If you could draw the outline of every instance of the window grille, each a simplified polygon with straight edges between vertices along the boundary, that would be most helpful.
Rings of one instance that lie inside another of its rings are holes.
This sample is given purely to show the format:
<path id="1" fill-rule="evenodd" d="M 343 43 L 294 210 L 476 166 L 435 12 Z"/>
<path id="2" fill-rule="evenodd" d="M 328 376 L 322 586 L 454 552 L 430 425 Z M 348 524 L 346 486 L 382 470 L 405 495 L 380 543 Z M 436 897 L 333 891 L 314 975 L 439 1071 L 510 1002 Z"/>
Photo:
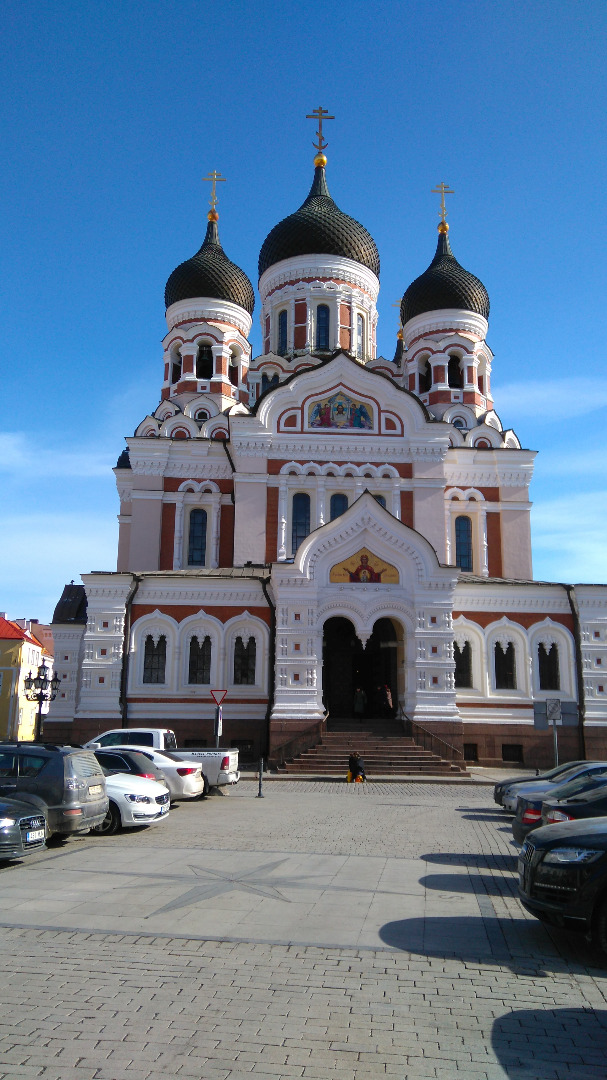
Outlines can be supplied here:
<path id="1" fill-rule="evenodd" d="M 144 662 L 143 683 L 165 684 L 166 657 L 166 637 L 161 634 L 156 645 L 151 635 L 147 635 L 145 640 L 144 655 Z"/>
<path id="2" fill-rule="evenodd" d="M 205 510 L 201 509 L 195 509 L 190 512 L 189 525 L 188 560 L 188 565 L 195 566 L 204 566 L 206 557 L 207 519 L 207 514 Z"/>
<path id="3" fill-rule="evenodd" d="M 310 495 L 303 493 L 298 493 L 293 496 L 292 513 L 292 552 L 294 554 L 301 543 L 306 538 L 310 531 Z"/>
<path id="4" fill-rule="evenodd" d="M 250 635 L 245 646 L 242 636 L 238 636 L 235 641 L 234 652 L 234 685 L 255 685 L 256 658 L 256 642 L 254 637 Z"/>
<path id="5" fill-rule="evenodd" d="M 316 348 L 320 350 L 330 350 L 329 340 L 330 316 L 329 306 L 325 305 L 318 305 L 316 313 Z"/>
<path id="6" fill-rule="evenodd" d="M 558 646 L 554 642 L 547 649 L 544 643 L 540 643 L 538 648 L 539 682 L 540 690 L 560 690 L 560 678 Z"/>
<path id="7" fill-rule="evenodd" d="M 348 509 L 348 495 L 341 493 L 336 493 L 331 496 L 330 503 L 330 520 L 333 521 Z"/>
<path id="8" fill-rule="evenodd" d="M 211 640 L 208 635 L 200 642 L 198 636 L 193 636 L 190 643 L 189 664 L 189 673 L 188 682 L 191 684 L 210 684 L 211 654 Z"/>
<path id="9" fill-rule="evenodd" d="M 516 676 L 515 653 L 513 642 L 509 641 L 505 649 L 499 641 L 495 645 L 494 653 L 495 675 L 495 689 L 516 689 Z"/>
<path id="10" fill-rule="evenodd" d="M 472 665 L 471 646 L 468 640 L 460 648 L 456 641 L 454 645 L 455 675 L 454 677 L 455 688 L 471 688 L 473 684 L 472 681 Z"/>
<path id="11" fill-rule="evenodd" d="M 463 571 L 472 572 L 473 568 L 472 527 L 472 523 L 470 518 L 465 516 L 458 516 L 455 521 L 456 560 L 456 565 Z"/>

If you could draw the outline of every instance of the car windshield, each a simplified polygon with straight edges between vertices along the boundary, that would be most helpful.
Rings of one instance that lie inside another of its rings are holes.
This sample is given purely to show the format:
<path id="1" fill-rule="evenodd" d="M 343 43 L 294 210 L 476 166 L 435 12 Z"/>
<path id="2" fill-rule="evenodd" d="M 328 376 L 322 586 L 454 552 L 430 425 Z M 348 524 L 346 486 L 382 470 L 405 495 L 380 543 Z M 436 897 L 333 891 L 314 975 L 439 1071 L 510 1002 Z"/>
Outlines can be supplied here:
<path id="1" fill-rule="evenodd" d="M 579 794 L 569 801 L 576 802 L 591 802 L 603 800 L 607 797 L 607 792 L 605 789 L 605 785 L 602 784 L 599 788 Z"/>
<path id="2" fill-rule="evenodd" d="M 569 779 L 575 779 L 585 764 L 590 768 L 591 764 L 589 761 L 588 763 L 579 764 L 568 769 L 559 776 L 552 779 L 548 782 L 555 784 L 556 783 L 560 784 L 564 783 Z M 607 762 L 604 767 L 607 769 Z"/>
<path id="3" fill-rule="evenodd" d="M 589 776 L 585 775 L 558 786 L 552 797 L 559 799 L 566 799 L 571 797 L 588 788 L 607 784 L 607 771 Z"/>

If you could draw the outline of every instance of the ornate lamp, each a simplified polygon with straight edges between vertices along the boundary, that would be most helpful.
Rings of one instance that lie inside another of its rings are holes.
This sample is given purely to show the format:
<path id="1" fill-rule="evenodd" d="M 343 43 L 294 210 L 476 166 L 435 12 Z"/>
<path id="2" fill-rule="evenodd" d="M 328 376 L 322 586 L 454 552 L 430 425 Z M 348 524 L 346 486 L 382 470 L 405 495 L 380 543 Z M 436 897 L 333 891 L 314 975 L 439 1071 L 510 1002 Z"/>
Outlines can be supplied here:
<path id="1" fill-rule="evenodd" d="M 24 681 L 24 687 L 27 700 L 38 702 L 38 711 L 36 721 L 34 739 L 37 743 L 41 739 L 43 730 L 42 705 L 55 699 L 59 688 L 60 680 L 56 672 L 51 679 L 49 669 L 43 659 L 34 677 L 30 671 Z"/>

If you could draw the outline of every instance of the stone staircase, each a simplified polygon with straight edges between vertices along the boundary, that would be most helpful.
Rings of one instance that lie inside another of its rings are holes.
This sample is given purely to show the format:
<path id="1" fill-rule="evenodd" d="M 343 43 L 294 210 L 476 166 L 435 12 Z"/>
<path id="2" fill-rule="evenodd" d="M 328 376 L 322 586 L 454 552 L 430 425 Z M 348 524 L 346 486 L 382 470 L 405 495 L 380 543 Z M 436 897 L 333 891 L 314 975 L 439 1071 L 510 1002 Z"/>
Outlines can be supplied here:
<path id="1" fill-rule="evenodd" d="M 463 760 L 454 763 L 419 746 L 412 738 L 404 736 L 400 724 L 374 720 L 372 730 L 367 722 L 359 723 L 353 720 L 331 724 L 331 730 L 326 731 L 320 742 L 285 764 L 280 771 L 292 775 L 302 774 L 313 775 L 346 775 L 349 756 L 355 750 L 364 758 L 367 777 L 398 775 L 458 775 L 463 776 L 467 775 Z"/>

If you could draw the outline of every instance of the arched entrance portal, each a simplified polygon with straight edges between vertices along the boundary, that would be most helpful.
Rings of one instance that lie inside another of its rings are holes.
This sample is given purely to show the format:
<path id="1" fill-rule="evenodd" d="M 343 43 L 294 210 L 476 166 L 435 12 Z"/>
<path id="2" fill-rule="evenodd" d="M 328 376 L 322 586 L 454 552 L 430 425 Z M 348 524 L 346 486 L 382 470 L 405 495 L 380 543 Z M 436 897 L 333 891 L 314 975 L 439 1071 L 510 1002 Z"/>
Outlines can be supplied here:
<path id="1" fill-rule="evenodd" d="M 323 638 L 323 699 L 325 707 L 329 712 L 329 721 L 354 718 L 354 697 L 357 686 L 363 690 L 366 698 L 364 720 L 394 718 L 398 701 L 398 667 L 399 643 L 397 630 L 390 618 L 381 618 L 375 623 L 372 634 L 364 649 L 351 621 L 343 617 L 334 617 L 325 622 Z"/>

